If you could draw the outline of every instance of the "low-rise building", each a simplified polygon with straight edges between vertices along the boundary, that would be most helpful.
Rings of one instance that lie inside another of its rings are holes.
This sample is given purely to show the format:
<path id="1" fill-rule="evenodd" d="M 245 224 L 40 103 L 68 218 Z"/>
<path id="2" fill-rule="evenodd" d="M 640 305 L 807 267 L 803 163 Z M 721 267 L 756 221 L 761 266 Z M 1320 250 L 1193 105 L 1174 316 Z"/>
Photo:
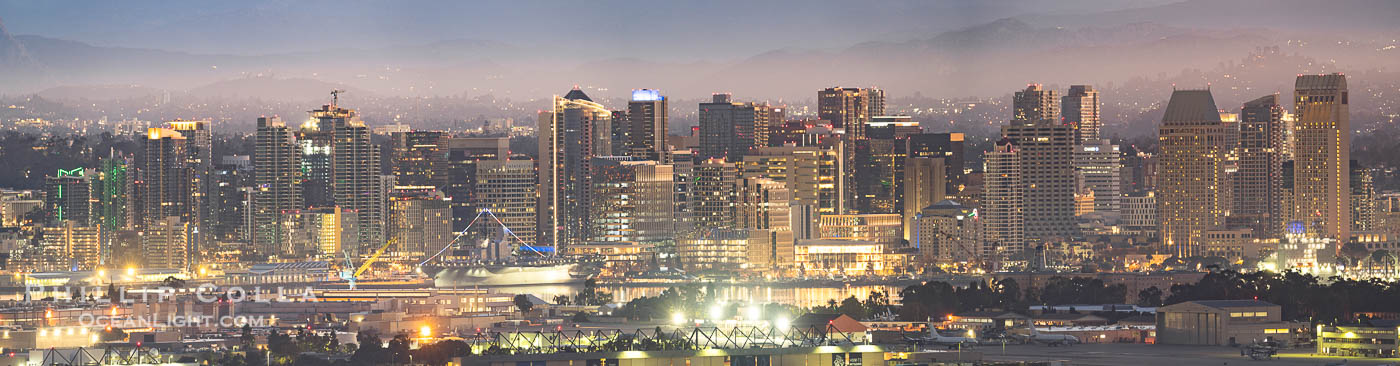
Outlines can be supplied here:
<path id="1" fill-rule="evenodd" d="M 1350 325 L 1318 326 L 1316 338 L 1317 342 L 1317 353 L 1321 354 L 1348 357 L 1400 357 L 1400 320 L 1380 320 L 1374 319 L 1357 324 Z"/>
<path id="2" fill-rule="evenodd" d="M 1296 341 L 1299 331 L 1308 328 L 1306 323 L 1281 320 L 1281 306 L 1259 300 L 1205 300 L 1184 302 L 1157 308 L 1156 342 L 1162 344 L 1201 345 L 1237 345 L 1269 340 L 1290 343 Z"/>

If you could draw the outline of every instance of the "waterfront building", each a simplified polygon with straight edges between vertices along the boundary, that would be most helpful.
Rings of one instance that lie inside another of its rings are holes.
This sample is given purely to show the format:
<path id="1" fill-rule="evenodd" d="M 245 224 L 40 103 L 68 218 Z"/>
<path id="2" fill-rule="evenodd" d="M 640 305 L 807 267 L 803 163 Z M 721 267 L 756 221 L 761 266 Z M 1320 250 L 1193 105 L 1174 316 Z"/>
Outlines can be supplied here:
<path id="1" fill-rule="evenodd" d="M 66 170 L 61 169 L 53 176 L 44 176 L 45 190 L 44 207 L 48 224 L 59 225 L 66 221 L 72 221 L 81 226 L 88 226 L 91 222 L 90 218 L 93 204 L 91 191 L 92 187 L 92 179 L 84 168 L 80 167 Z"/>
<path id="2" fill-rule="evenodd" d="M 1091 85 L 1071 85 L 1069 90 L 1061 100 L 1060 110 L 1064 124 L 1071 126 L 1075 132 L 1077 143 L 1082 144 L 1100 139 L 1100 132 L 1102 128 L 1100 109 L 1099 92 Z"/>
<path id="3" fill-rule="evenodd" d="M 536 226 L 537 202 L 536 170 L 533 159 L 524 158 L 508 160 L 485 160 L 477 163 L 475 206 L 490 211 L 507 229 L 510 237 L 519 239 L 530 245 L 535 245 L 537 238 Z M 486 221 L 491 230 L 486 237 L 497 238 L 503 236 L 498 231 L 500 225 L 489 225 L 490 221 Z"/>
<path id="4" fill-rule="evenodd" d="M 665 161 L 664 153 L 668 151 L 666 141 L 668 121 L 667 98 L 661 95 L 659 90 L 651 89 L 637 89 L 632 91 L 632 97 L 628 104 L 628 122 L 630 126 L 629 145 L 630 156 L 644 160 Z"/>
<path id="5" fill-rule="evenodd" d="M 1254 99 L 1244 104 L 1240 114 L 1239 159 L 1237 172 L 1232 179 L 1232 196 L 1231 221 L 1238 222 L 1253 229 L 1257 236 L 1263 238 L 1280 238 L 1284 216 L 1282 202 L 1282 168 L 1284 159 L 1284 137 L 1283 108 L 1279 105 L 1277 93 Z"/>
<path id="6" fill-rule="evenodd" d="M 779 112 L 775 113 L 775 108 L 765 103 L 739 103 L 731 101 L 731 95 L 727 93 L 717 93 L 712 96 L 712 102 L 699 104 L 699 136 L 700 158 L 721 158 L 731 162 L 743 161 L 744 156 L 752 149 L 767 146 L 769 139 L 769 130 L 782 121 Z"/>
<path id="7" fill-rule="evenodd" d="M 563 96 L 555 96 L 551 110 L 540 112 L 537 132 L 539 140 L 539 182 L 540 191 L 537 232 L 541 243 L 547 243 L 556 248 L 588 242 L 590 222 L 589 218 L 592 165 L 594 156 L 608 156 L 613 148 L 613 112 L 595 102 L 579 89 L 575 88 Z"/>
<path id="8" fill-rule="evenodd" d="M 1159 134 L 1161 157 L 1158 187 L 1156 193 L 1157 215 L 1160 225 L 1160 252 L 1184 258 L 1200 254 L 1203 233 L 1223 225 L 1228 208 L 1223 191 L 1228 189 L 1225 180 L 1226 130 L 1209 90 L 1175 90 L 1167 106 Z"/>
<path id="9" fill-rule="evenodd" d="M 1295 110 L 1293 158 L 1294 164 L 1293 187 L 1295 214 L 1293 219 L 1302 221 L 1307 234 L 1339 240 L 1347 240 L 1351 227 L 1349 203 L 1351 194 L 1349 167 L 1351 144 L 1348 95 L 1346 77 L 1340 74 L 1323 75 L 1298 75 L 1295 84 Z"/>

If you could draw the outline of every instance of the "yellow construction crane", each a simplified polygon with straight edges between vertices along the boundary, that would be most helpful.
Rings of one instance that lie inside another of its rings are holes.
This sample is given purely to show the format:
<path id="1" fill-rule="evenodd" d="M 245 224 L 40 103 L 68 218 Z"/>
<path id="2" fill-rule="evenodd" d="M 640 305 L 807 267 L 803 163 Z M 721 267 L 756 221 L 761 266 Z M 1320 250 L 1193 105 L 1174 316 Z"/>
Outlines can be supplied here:
<path id="1" fill-rule="evenodd" d="M 390 239 L 387 243 L 376 250 L 369 259 L 368 259 L 352 272 L 350 269 L 355 268 L 349 256 L 348 251 L 344 253 L 346 264 L 341 273 L 341 277 L 346 280 L 349 284 L 350 289 L 355 289 L 358 278 L 362 273 L 369 269 L 374 262 L 391 246 L 394 244 L 394 239 Z"/>

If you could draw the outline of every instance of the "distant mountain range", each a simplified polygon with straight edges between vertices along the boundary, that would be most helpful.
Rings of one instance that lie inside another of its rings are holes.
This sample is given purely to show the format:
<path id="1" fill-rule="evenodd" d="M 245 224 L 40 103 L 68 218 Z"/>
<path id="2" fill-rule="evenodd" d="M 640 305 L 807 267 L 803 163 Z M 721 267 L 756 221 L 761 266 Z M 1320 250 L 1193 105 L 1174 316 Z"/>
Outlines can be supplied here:
<path id="1" fill-rule="evenodd" d="M 1362 67 L 1387 67 L 1386 57 L 1368 44 L 1334 45 L 1344 34 L 1337 31 L 1300 32 L 1305 29 L 1332 29 L 1352 26 L 1370 31 L 1392 23 L 1400 11 L 1400 2 L 1373 0 L 1338 1 L 1266 0 L 1211 1 L 1192 0 L 1174 4 L 1085 15 L 1031 15 L 1009 18 L 911 40 L 865 42 L 842 49 L 780 48 L 738 60 L 689 62 L 647 58 L 576 59 L 538 47 L 524 47 L 483 40 L 462 40 L 376 49 L 330 48 L 325 50 L 271 55 L 209 55 L 148 49 L 108 47 L 31 35 L 11 35 L 0 25 L 0 94 L 39 93 L 56 98 L 110 98 L 170 91 L 208 97 L 319 99 L 331 88 L 353 89 L 365 93 L 403 96 L 489 94 L 520 100 L 548 97 L 575 84 L 613 90 L 620 96 L 629 88 L 660 88 L 671 96 L 692 97 L 718 91 L 733 92 L 739 100 L 810 99 L 814 89 L 836 85 L 876 85 L 900 94 L 918 92 L 933 96 L 999 96 L 1029 81 L 1051 84 L 1106 83 L 1209 66 L 1244 55 L 1258 46 L 1290 45 L 1289 40 L 1308 40 L 1308 45 L 1284 49 Z"/>

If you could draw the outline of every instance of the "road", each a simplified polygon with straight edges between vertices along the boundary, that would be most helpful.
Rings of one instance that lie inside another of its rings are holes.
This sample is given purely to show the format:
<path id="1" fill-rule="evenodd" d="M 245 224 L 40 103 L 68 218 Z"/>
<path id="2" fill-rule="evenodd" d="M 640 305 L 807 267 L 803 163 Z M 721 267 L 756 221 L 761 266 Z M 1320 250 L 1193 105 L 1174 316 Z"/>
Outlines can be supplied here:
<path id="1" fill-rule="evenodd" d="M 1051 347 L 1040 345 L 1007 345 L 1004 351 L 1000 345 L 980 347 L 986 361 L 1047 361 L 1060 360 L 1069 361 L 1072 366 L 1112 366 L 1121 365 L 1144 366 L 1229 365 L 1297 365 L 1319 366 L 1346 360 L 1348 366 L 1400 364 L 1400 359 L 1364 359 L 1310 355 L 1313 349 L 1281 350 L 1274 360 L 1255 361 L 1240 355 L 1239 348 L 1223 347 L 1132 344 L 1083 344 L 1067 347 Z"/>

